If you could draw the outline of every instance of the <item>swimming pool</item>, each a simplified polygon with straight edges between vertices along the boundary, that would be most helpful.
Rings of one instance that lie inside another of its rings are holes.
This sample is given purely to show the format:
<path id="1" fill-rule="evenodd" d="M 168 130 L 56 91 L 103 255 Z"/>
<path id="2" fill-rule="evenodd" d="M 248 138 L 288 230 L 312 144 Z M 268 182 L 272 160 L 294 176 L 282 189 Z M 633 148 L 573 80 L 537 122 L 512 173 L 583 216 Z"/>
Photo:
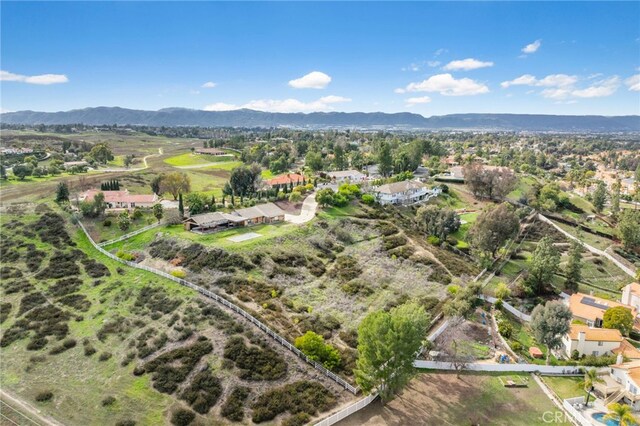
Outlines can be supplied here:
<path id="1" fill-rule="evenodd" d="M 619 421 L 617 420 L 613 420 L 611 419 L 605 420 L 604 417 L 607 414 L 603 412 L 599 412 L 597 413 L 593 413 L 591 417 L 600 423 L 604 424 L 607 426 L 619 426 Z"/>

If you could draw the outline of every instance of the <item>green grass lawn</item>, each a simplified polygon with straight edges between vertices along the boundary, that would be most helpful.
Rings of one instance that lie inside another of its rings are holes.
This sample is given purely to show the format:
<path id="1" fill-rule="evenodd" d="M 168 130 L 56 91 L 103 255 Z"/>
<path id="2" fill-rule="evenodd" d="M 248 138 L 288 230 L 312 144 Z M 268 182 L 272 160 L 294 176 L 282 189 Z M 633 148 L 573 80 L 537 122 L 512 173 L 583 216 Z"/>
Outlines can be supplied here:
<path id="1" fill-rule="evenodd" d="M 235 156 L 232 155 L 228 156 L 216 156 L 204 154 L 195 154 L 188 152 L 164 159 L 164 162 L 172 166 L 182 166 L 203 165 L 208 163 L 219 162 L 224 162 L 235 161 Z"/>
<path id="2" fill-rule="evenodd" d="M 608 247 L 614 243 L 609 239 L 585 232 L 581 232 L 581 236 L 580 237 L 585 243 L 602 250 L 604 250 Z M 577 231 L 575 227 L 556 221 L 552 221 L 562 229 L 566 231 L 573 236 L 577 236 Z"/>
<path id="3" fill-rule="evenodd" d="M 266 169 L 264 170 L 262 170 L 261 175 L 262 179 L 267 180 L 267 179 L 271 179 L 275 176 L 274 175 L 270 170 Z"/>
<path id="4" fill-rule="evenodd" d="M 232 251 L 237 250 L 247 250 L 263 244 L 271 244 L 272 239 L 291 234 L 299 231 L 302 226 L 285 223 L 278 223 L 276 224 L 266 224 L 240 228 L 203 235 L 198 234 L 184 230 L 183 225 L 168 225 L 155 228 L 137 235 L 125 241 L 121 242 L 105 247 L 106 249 L 111 251 L 117 248 L 128 252 L 138 250 L 144 250 L 154 239 L 157 233 L 162 232 L 165 236 L 182 239 L 199 243 L 206 246 L 213 246 Z M 262 236 L 241 242 L 234 242 L 227 239 L 230 237 L 247 233 L 256 233 Z"/>
<path id="5" fill-rule="evenodd" d="M 548 387 L 552 389 L 555 394 L 561 399 L 566 399 L 585 395 L 584 390 L 578 385 L 582 381 L 582 377 L 564 377 L 546 376 L 542 376 L 542 379 Z"/>
<path id="6" fill-rule="evenodd" d="M 83 219 L 83 223 L 94 240 L 99 243 L 111 240 L 156 222 L 156 220 L 151 211 L 144 211 L 139 219 L 131 219 L 131 225 L 128 230 L 122 231 L 118 226 L 118 215 L 110 215 L 104 218 L 95 219 L 85 218 Z M 103 226 L 106 220 L 111 222 L 111 226 Z"/>

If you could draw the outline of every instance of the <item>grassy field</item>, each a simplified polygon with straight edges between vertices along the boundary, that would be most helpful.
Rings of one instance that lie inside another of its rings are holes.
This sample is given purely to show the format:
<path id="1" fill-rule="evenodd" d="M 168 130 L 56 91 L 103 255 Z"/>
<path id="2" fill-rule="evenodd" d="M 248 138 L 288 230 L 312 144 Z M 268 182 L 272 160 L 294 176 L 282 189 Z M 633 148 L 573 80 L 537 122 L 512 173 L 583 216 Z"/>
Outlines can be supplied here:
<path id="1" fill-rule="evenodd" d="M 99 243 L 115 239 L 121 236 L 135 231 L 143 227 L 154 223 L 157 221 L 150 211 L 142 211 L 142 215 L 140 218 L 136 219 L 131 218 L 131 224 L 128 230 L 124 231 L 118 227 L 118 215 L 111 215 L 104 218 L 95 219 L 89 218 L 84 218 L 83 223 L 94 240 Z M 108 226 L 104 226 L 107 219 L 111 224 Z"/>
<path id="2" fill-rule="evenodd" d="M 580 387 L 581 377 L 564 377 L 546 376 L 542 376 L 542 379 L 547 386 L 561 399 L 566 399 L 585 395 L 585 391 Z"/>
<path id="3" fill-rule="evenodd" d="M 455 373 L 442 373 L 431 372 L 418 374 L 396 398 L 384 405 L 376 402 L 361 410 L 338 423 L 339 426 L 352 426 L 415 425 L 493 425 L 526 426 L 547 424 L 542 417 L 545 412 L 558 410 L 532 378 L 526 374 L 512 374 L 508 375 L 490 374 L 464 373 L 458 379 Z M 528 388 L 505 388 L 499 380 L 514 377 L 528 379 Z M 557 425 L 571 424 L 561 422 Z"/>
<path id="4" fill-rule="evenodd" d="M 164 159 L 164 162 L 172 166 L 180 167 L 183 166 L 187 166 L 202 165 L 215 162 L 224 162 L 235 161 L 235 156 L 231 155 L 227 156 L 217 156 L 202 154 L 195 154 L 188 152 Z"/>

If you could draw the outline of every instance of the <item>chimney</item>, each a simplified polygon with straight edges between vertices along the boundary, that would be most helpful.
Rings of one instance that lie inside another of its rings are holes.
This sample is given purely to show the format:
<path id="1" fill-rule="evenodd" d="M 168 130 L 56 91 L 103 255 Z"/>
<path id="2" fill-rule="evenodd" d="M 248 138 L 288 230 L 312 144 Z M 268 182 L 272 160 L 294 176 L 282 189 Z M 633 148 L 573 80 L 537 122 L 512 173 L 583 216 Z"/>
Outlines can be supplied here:
<path id="1" fill-rule="evenodd" d="M 586 339 L 586 333 L 583 331 L 582 331 L 578 333 L 578 343 L 579 345 L 583 345 Z"/>
<path id="2" fill-rule="evenodd" d="M 624 360 L 623 359 L 623 354 L 621 349 L 620 353 L 618 353 L 616 360 L 616 364 L 622 364 Z"/>

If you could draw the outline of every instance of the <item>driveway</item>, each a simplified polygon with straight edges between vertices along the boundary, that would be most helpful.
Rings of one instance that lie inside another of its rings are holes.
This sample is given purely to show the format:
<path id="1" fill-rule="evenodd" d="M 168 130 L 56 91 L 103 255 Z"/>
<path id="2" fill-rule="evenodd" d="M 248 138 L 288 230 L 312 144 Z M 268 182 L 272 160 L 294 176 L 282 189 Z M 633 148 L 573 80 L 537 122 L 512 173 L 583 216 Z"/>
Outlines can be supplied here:
<path id="1" fill-rule="evenodd" d="M 312 220 L 315 216 L 318 205 L 315 199 L 315 192 L 307 197 L 304 201 L 302 205 L 301 211 L 299 215 L 285 214 L 285 221 L 290 223 L 297 224 L 301 224 L 306 223 Z"/>

